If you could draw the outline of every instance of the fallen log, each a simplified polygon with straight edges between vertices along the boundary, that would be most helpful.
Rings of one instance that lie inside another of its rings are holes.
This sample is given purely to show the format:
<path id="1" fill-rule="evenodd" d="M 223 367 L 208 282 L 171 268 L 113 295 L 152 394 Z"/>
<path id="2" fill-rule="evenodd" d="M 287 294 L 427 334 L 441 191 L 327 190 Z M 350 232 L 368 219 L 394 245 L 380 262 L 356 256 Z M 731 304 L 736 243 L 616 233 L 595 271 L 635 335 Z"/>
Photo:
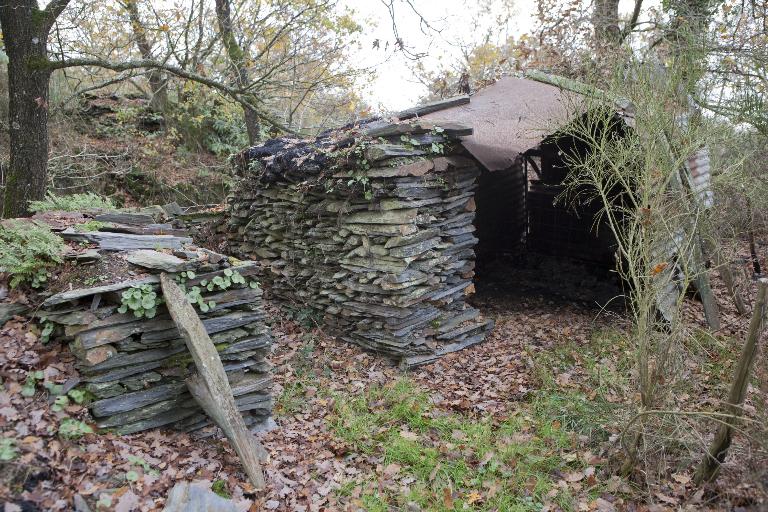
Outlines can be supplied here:
<path id="1" fill-rule="evenodd" d="M 224 432 L 240 458 L 246 472 L 255 488 L 260 491 L 265 488 L 265 481 L 260 462 L 259 452 L 264 450 L 249 431 L 238 409 L 219 355 L 202 322 L 182 290 L 168 274 L 161 274 L 161 285 L 168 309 L 194 360 L 198 373 L 190 377 L 186 381 L 189 391 L 207 414 Z"/>

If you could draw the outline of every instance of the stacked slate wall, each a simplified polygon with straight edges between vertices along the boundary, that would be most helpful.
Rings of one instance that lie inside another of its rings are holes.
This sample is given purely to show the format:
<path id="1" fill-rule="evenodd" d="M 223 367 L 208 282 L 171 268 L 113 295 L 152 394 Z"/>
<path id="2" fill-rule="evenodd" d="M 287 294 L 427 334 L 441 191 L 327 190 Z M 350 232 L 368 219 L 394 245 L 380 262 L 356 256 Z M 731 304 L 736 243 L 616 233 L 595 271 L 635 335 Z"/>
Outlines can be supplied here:
<path id="1" fill-rule="evenodd" d="M 230 200 L 230 252 L 240 257 L 259 260 L 263 269 L 261 277 L 272 296 L 294 307 L 310 307 L 337 337 L 401 360 L 407 366 L 429 362 L 443 354 L 482 341 L 493 324 L 464 301 L 474 290 L 474 193 L 479 172 L 477 162 L 467 155 L 455 137 L 469 132 L 461 127 L 438 127 L 417 122 L 395 124 L 379 123 L 358 132 L 350 131 L 326 135 L 314 141 L 277 139 L 242 153 L 239 167 L 240 179 Z"/>
<path id="2" fill-rule="evenodd" d="M 100 232 L 83 233 L 68 229 L 60 233 L 63 238 L 97 245 L 87 251 L 91 259 L 77 265 L 100 265 L 111 262 L 121 268 L 128 262 L 130 273 L 145 276 L 124 279 L 110 284 L 70 290 L 48 297 L 36 314 L 44 324 L 54 326 L 52 337 L 68 343 L 75 357 L 82 387 L 92 395 L 89 408 L 99 427 L 113 429 L 119 433 L 131 433 L 155 427 L 169 427 L 192 432 L 212 424 L 188 391 L 184 379 L 196 370 L 191 356 L 164 304 L 159 304 L 150 319 L 146 314 L 138 317 L 130 310 L 121 312 L 125 293 L 143 286 L 147 295 L 152 290 L 161 299 L 159 271 L 174 273 L 189 292 L 200 292 L 195 308 L 219 353 L 239 409 L 249 427 L 257 429 L 267 426 L 271 415 L 271 367 L 267 360 L 271 344 L 271 335 L 261 306 L 262 292 L 254 278 L 258 266 L 252 262 L 233 266 L 226 256 L 193 246 L 191 239 L 167 235 L 118 233 L 113 230 L 127 231 L 128 224 L 105 225 Z M 150 230 L 145 223 L 133 226 L 133 230 Z M 162 231 L 177 230 L 181 235 L 188 232 L 163 225 Z M 170 247 L 162 252 L 151 248 Z"/>

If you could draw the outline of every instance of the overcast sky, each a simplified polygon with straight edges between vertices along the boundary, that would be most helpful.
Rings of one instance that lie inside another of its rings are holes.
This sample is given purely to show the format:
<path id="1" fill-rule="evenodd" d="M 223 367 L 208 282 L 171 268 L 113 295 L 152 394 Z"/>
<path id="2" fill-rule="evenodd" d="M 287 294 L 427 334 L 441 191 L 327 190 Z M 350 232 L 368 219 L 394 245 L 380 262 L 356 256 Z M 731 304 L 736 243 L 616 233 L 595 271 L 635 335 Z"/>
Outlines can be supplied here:
<path id="1" fill-rule="evenodd" d="M 385 42 L 394 40 L 391 18 L 385 5 L 379 0 L 342 0 L 343 4 L 353 8 L 358 14 L 358 19 L 370 21 L 361 39 L 361 49 L 354 51 L 355 67 L 376 69 L 376 78 L 361 91 L 365 99 L 377 110 L 401 110 L 415 105 L 427 92 L 425 87 L 415 80 L 411 71 L 414 63 L 392 48 L 384 49 Z M 395 1 L 398 32 L 405 42 L 416 51 L 429 53 L 422 61 L 427 69 L 436 70 L 443 62 L 446 66 L 459 62 L 461 44 L 469 45 L 481 41 L 488 29 L 497 23 L 494 15 L 481 15 L 475 1 L 469 0 L 412 0 L 413 5 L 439 32 L 421 29 L 419 17 L 411 11 L 405 0 Z M 532 31 L 536 0 L 515 0 L 512 4 L 512 16 L 505 33 L 498 34 L 497 40 L 510 35 L 518 36 Z M 634 0 L 620 0 L 621 13 L 630 13 Z M 495 14 L 501 14 L 503 1 L 493 2 Z M 379 50 L 372 48 L 376 39 L 382 41 Z M 659 4 L 659 0 L 645 1 L 646 6 Z"/>
<path id="2" fill-rule="evenodd" d="M 414 62 L 395 50 L 391 44 L 394 39 L 392 24 L 387 8 L 378 0 L 342 0 L 358 13 L 358 19 L 371 20 L 361 38 L 361 49 L 355 52 L 356 61 L 352 65 L 362 68 L 375 68 L 377 78 L 366 86 L 363 92 L 365 98 L 375 109 L 398 110 L 413 106 L 427 93 L 426 88 L 415 80 L 411 71 Z M 442 63 L 446 66 L 459 61 L 461 44 L 474 43 L 486 33 L 488 27 L 496 23 L 494 16 L 481 16 L 475 2 L 458 0 L 414 0 L 413 4 L 434 28 L 422 30 L 419 17 L 403 2 L 396 3 L 397 28 L 402 39 L 416 52 L 429 53 L 421 62 L 429 69 L 438 69 Z M 509 29 L 510 35 L 519 35 L 526 32 L 531 23 L 535 0 L 517 0 L 513 6 L 513 19 Z M 380 41 L 380 49 L 373 49 L 375 39 Z M 501 3 L 494 14 L 500 14 Z M 385 49 L 387 41 L 391 45 Z"/>

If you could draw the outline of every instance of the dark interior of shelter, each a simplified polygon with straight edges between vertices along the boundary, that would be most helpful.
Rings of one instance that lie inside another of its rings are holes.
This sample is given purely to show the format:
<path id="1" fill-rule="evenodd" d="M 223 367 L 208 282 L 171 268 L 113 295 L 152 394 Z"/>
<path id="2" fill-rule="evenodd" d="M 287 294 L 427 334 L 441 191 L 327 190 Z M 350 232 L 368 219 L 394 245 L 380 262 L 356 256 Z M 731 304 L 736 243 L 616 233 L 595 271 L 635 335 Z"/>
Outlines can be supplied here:
<path id="1" fill-rule="evenodd" d="M 571 168 L 572 155 L 585 155 L 586 148 L 571 136 L 550 136 L 539 145 L 521 155 L 513 166 L 506 170 L 491 172 L 484 170 L 478 181 L 476 196 L 476 235 L 479 240 L 476 249 L 476 285 L 480 300 L 487 294 L 520 296 L 538 294 L 565 301 L 601 306 L 611 302 L 621 293 L 621 284 L 615 271 L 615 241 L 610 229 L 599 214 L 602 206 L 598 201 L 564 201 L 569 174 L 576 171 Z"/>

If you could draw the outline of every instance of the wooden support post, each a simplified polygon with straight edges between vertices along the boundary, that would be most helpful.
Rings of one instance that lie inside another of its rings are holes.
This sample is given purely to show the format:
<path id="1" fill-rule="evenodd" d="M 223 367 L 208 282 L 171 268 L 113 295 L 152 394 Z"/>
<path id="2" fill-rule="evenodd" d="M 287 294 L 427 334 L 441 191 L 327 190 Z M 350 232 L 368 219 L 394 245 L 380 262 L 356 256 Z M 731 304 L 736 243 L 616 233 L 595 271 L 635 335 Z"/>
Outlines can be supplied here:
<path id="1" fill-rule="evenodd" d="M 713 255 L 718 271 L 721 277 L 734 301 L 735 306 L 739 315 L 745 315 L 747 312 L 747 308 L 741 295 L 740 291 L 737 286 L 733 272 L 729 262 L 723 262 L 718 252 L 714 250 Z"/>
<path id="2" fill-rule="evenodd" d="M 739 315 L 746 315 L 747 309 L 738 287 L 729 261 L 724 261 L 720 250 L 715 245 L 711 239 L 703 238 L 703 245 L 705 253 L 710 255 L 718 272 L 734 302 L 736 308 Z"/>
<path id="3" fill-rule="evenodd" d="M 202 322 L 182 290 L 169 275 L 163 273 L 160 280 L 167 307 L 194 360 L 198 374 L 187 379 L 187 385 L 192 395 L 212 420 L 222 429 L 237 453 L 251 482 L 257 490 L 263 490 L 266 486 L 258 454 L 261 448 L 258 442 L 249 431 L 237 407 L 224 369 L 217 351 Z"/>
<path id="4" fill-rule="evenodd" d="M 712 330 L 720 330 L 720 325 L 719 308 L 715 297 L 711 289 L 708 270 L 706 267 L 703 251 L 699 243 L 696 242 L 692 250 L 693 268 L 694 275 L 693 281 L 702 303 L 707 323 Z"/>
<path id="5" fill-rule="evenodd" d="M 720 466 L 724 460 L 731 443 L 736 419 L 741 416 L 741 406 L 744 401 L 751 371 L 758 347 L 758 342 L 763 330 L 766 318 L 766 297 L 768 290 L 768 279 L 763 278 L 758 281 L 758 291 L 746 341 L 737 366 L 725 410 L 728 416 L 720 426 L 716 435 L 707 453 L 697 469 L 694 480 L 697 484 L 714 480 L 717 476 Z"/>

